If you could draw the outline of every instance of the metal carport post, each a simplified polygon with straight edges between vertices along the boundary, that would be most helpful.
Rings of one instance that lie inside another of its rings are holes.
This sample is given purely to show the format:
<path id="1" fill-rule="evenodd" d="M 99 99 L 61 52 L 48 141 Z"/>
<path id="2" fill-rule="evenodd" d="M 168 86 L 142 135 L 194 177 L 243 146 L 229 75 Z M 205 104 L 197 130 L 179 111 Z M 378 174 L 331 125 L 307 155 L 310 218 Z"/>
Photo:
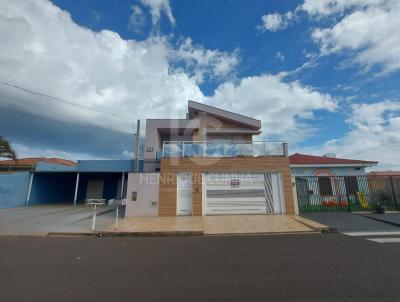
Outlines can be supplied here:
<path id="1" fill-rule="evenodd" d="M 78 171 L 76 178 L 76 183 L 74 197 L 74 206 L 76 206 L 77 200 L 78 189 L 79 185 L 79 180 L 80 174 Z"/>
<path id="2" fill-rule="evenodd" d="M 120 198 L 123 199 L 124 184 L 125 178 L 125 172 L 122 173 L 121 187 Z"/>
<path id="3" fill-rule="evenodd" d="M 26 206 L 29 206 L 29 204 L 32 188 L 33 180 L 34 176 L 34 172 L 31 172 L 29 185 L 27 195 L 26 202 Z"/>

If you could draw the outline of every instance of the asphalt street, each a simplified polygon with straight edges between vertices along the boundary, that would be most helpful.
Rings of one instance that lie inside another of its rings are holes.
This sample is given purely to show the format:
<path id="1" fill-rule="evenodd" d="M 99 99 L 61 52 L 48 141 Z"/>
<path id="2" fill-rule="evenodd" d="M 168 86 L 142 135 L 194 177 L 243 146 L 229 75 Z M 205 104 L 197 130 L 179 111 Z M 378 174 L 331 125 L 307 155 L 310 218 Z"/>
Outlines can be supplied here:
<path id="1" fill-rule="evenodd" d="M 309 234 L 305 235 L 185 237 L 121 237 L 97 238 L 93 237 L 65 238 L 33 237 L 0 237 L 0 301 L 146 301 L 337 301 L 399 301 L 400 293 L 399 283 L 400 267 L 398 256 L 400 252 L 400 243 L 375 243 L 360 237 L 352 237 L 339 234 Z"/>
<path id="2" fill-rule="evenodd" d="M 396 231 L 400 231 L 400 213 L 390 214 L 355 213 L 343 212 L 323 212 L 321 213 L 310 213 L 302 214 L 302 216 L 318 222 L 337 230 L 339 232 L 348 232 L 367 231 L 372 232 L 377 231 L 386 231 L 391 232 Z"/>

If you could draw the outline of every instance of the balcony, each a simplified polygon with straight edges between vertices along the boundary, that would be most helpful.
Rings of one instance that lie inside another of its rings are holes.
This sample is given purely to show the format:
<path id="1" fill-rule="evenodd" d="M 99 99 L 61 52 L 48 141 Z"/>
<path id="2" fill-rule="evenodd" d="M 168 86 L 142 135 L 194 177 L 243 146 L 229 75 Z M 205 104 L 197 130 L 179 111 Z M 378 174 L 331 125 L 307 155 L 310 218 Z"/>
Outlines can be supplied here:
<path id="1" fill-rule="evenodd" d="M 163 157 L 258 157 L 281 156 L 287 156 L 287 144 L 282 142 L 254 141 L 250 143 L 240 142 L 231 142 L 227 143 L 223 142 L 204 142 L 182 141 L 166 141 L 162 144 L 164 149 L 160 150 L 158 158 Z"/>

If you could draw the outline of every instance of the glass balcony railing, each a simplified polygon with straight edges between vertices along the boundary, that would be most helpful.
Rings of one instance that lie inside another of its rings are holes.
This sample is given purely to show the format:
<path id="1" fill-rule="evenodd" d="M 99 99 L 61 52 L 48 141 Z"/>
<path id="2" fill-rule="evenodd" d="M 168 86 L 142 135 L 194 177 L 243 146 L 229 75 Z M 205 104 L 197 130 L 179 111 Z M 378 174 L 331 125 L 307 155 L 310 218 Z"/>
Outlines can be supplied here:
<path id="1" fill-rule="evenodd" d="M 256 157 L 279 156 L 286 156 L 285 143 L 281 142 L 276 142 L 258 141 L 250 143 L 238 142 L 205 142 L 177 141 L 169 141 L 163 143 L 163 148 L 157 157 Z"/>

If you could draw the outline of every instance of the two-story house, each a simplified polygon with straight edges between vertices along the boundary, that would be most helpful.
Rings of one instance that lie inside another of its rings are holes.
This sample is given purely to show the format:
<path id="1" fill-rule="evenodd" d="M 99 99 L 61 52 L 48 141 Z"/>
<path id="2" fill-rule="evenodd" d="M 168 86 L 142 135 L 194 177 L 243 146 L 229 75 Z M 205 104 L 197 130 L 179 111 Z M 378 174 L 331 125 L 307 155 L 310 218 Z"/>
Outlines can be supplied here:
<path id="1" fill-rule="evenodd" d="M 164 216 L 187 215 L 198 216 L 205 215 L 240 214 L 294 214 L 294 200 L 287 146 L 284 142 L 257 141 L 257 137 L 261 132 L 261 121 L 256 119 L 189 100 L 186 119 L 147 119 L 146 124 L 146 133 L 144 151 L 144 172 L 130 173 L 128 183 L 127 216 Z"/>

